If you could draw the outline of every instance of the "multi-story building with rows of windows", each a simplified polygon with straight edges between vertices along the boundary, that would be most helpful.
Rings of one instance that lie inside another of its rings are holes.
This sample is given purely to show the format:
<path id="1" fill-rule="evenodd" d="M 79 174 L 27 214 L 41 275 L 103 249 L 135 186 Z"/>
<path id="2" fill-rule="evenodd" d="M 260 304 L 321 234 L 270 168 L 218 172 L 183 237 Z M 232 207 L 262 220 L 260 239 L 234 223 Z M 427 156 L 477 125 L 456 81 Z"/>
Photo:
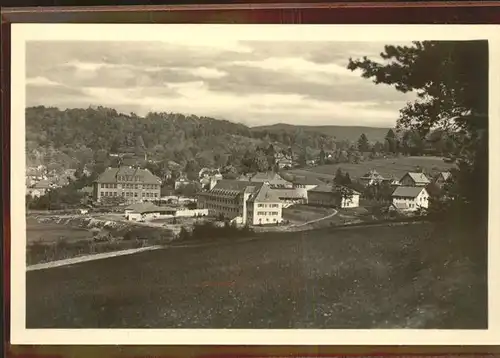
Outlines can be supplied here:
<path id="1" fill-rule="evenodd" d="M 269 185 L 262 183 L 257 183 L 235 180 L 220 180 L 211 190 L 199 194 L 198 199 L 198 207 L 202 209 L 208 209 L 211 215 L 220 216 L 229 219 L 236 219 L 243 224 L 253 225 L 266 224 L 276 224 L 282 222 L 282 209 L 283 203 L 273 192 Z"/>
<path id="2" fill-rule="evenodd" d="M 94 183 L 94 188 L 93 193 L 94 199 L 98 202 L 103 202 L 103 198 L 110 197 L 123 197 L 127 203 L 135 203 L 160 199 L 161 184 L 161 180 L 147 169 L 142 169 L 134 167 L 123 166 L 118 168 L 107 168 L 98 178 Z"/>

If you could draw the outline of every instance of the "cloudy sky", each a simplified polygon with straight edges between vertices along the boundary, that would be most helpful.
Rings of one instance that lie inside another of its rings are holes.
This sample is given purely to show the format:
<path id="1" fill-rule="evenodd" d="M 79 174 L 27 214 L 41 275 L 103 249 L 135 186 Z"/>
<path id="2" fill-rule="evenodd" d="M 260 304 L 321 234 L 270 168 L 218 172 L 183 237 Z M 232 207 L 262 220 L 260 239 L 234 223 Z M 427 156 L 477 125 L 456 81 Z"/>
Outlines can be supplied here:
<path id="1" fill-rule="evenodd" d="M 102 105 L 112 107 L 122 112 L 134 112 L 142 116 L 151 111 L 162 111 L 209 116 L 244 123 L 251 126 L 279 123 L 318 125 L 349 125 L 394 126 L 399 109 L 414 98 L 414 94 L 401 94 L 391 87 L 375 84 L 346 69 L 349 57 L 367 57 L 377 59 L 385 43 L 265 41 L 202 42 L 194 40 L 187 42 L 31 41 L 26 43 L 26 106 L 38 105 L 55 106 L 60 108 L 83 107 Z"/>

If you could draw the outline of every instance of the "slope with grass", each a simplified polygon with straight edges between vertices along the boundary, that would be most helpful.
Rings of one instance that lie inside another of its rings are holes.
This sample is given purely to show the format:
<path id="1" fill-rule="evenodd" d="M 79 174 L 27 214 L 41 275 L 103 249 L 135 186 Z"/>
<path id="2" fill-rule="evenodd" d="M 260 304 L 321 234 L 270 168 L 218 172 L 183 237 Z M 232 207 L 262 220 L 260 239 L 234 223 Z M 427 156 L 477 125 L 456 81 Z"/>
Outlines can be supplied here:
<path id="1" fill-rule="evenodd" d="M 289 171 L 299 175 L 310 175 L 325 179 L 332 179 L 339 168 L 344 172 L 348 172 L 351 178 L 359 178 L 371 170 L 375 170 L 385 177 L 400 179 L 406 172 L 415 171 L 418 166 L 427 174 L 434 175 L 441 171 L 447 171 L 453 168 L 454 164 L 444 162 L 443 158 L 427 156 L 415 157 L 408 157 L 402 156 L 397 158 L 385 158 L 369 160 L 358 163 L 345 163 L 331 164 L 313 167 L 305 169 L 296 169 Z"/>
<path id="2" fill-rule="evenodd" d="M 361 228 L 341 231 L 329 229 L 292 233 L 273 233 L 264 239 L 187 248 L 173 248 L 41 271 L 27 272 L 27 328 L 347 328 L 485 328 L 487 315 L 485 269 L 464 256 L 457 232 L 446 232 L 429 224 L 413 224 L 393 227 Z"/>

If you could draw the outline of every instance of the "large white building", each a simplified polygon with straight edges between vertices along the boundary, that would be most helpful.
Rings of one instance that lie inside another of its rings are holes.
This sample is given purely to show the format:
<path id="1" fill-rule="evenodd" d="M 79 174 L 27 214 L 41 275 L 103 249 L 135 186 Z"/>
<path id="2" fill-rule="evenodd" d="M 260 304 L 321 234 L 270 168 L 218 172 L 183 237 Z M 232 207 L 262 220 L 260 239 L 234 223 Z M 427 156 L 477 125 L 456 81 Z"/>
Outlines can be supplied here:
<path id="1" fill-rule="evenodd" d="M 147 169 L 143 169 L 135 167 L 129 167 L 123 166 L 118 168 L 107 168 L 97 179 L 94 184 L 93 197 L 98 202 L 102 202 L 103 198 L 120 197 L 124 198 L 124 201 L 131 204 L 144 201 L 157 200 L 160 198 L 161 184 L 161 180 Z"/>
<path id="2" fill-rule="evenodd" d="M 282 216 L 281 212 L 283 204 L 279 198 L 273 194 L 270 186 L 264 183 L 256 183 L 244 181 L 232 180 L 220 180 L 212 189 L 207 192 L 200 193 L 198 197 L 198 208 L 203 209 L 208 209 L 211 215 L 220 216 L 230 220 L 236 220 L 243 224 L 254 225 L 278 223 L 282 221 Z"/>
<path id="3" fill-rule="evenodd" d="M 278 224 L 282 222 L 282 215 L 283 203 L 269 185 L 264 184 L 260 189 L 253 192 L 247 201 L 246 209 L 247 208 L 246 222 L 250 225 L 257 225 Z"/>

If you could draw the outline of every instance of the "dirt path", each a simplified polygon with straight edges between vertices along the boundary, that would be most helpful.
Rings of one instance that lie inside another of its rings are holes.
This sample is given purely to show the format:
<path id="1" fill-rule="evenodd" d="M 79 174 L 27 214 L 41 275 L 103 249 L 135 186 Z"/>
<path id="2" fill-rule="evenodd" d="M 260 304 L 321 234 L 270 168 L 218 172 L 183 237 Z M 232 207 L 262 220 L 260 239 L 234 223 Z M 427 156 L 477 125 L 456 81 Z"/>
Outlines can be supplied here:
<path id="1" fill-rule="evenodd" d="M 86 262 L 115 257 L 119 256 L 135 254 L 141 252 L 154 250 L 158 249 L 163 248 L 163 246 L 156 246 L 151 246 L 140 248 L 130 249 L 89 255 L 82 256 L 66 259 L 43 263 L 27 266 L 26 270 L 29 271 L 41 270 L 46 269 L 58 267 L 65 266 Z"/>
<path id="2" fill-rule="evenodd" d="M 303 223 L 299 224 L 295 224 L 288 226 L 291 228 L 301 227 L 304 226 L 324 220 L 328 219 L 336 215 L 337 215 L 338 211 L 334 209 L 334 212 L 326 216 Z"/>

